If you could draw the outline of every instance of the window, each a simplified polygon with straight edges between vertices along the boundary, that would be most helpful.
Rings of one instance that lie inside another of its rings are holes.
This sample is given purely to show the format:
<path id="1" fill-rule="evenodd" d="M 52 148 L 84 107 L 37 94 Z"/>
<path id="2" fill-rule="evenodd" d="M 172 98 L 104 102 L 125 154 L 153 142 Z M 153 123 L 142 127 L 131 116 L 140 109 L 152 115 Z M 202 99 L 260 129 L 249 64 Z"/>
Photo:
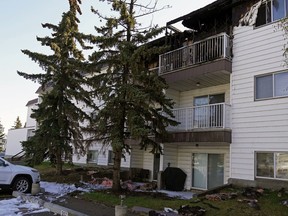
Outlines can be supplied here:
<path id="1" fill-rule="evenodd" d="M 273 178 L 282 179 L 288 179 L 288 153 L 272 153 L 268 152 L 270 153 L 256 153 L 256 176 L 259 177 Z"/>
<path id="2" fill-rule="evenodd" d="M 287 16 L 288 16 L 288 0 L 268 0 L 262 4 L 258 10 L 258 12 L 256 22 L 256 26 L 260 26 L 283 18 Z"/>
<path id="3" fill-rule="evenodd" d="M 223 127 L 223 104 L 225 101 L 225 94 L 219 94 L 215 95 L 208 95 L 197 97 L 194 98 L 194 116 L 193 127 L 196 128 L 210 128 Z"/>
<path id="4" fill-rule="evenodd" d="M 97 163 L 98 161 L 98 150 L 89 150 L 87 156 L 87 162 L 90 163 Z"/>
<path id="5" fill-rule="evenodd" d="M 114 154 L 112 150 L 109 150 L 108 153 L 108 164 L 114 164 Z"/>
<path id="6" fill-rule="evenodd" d="M 288 96 L 288 72 L 280 72 L 282 73 L 277 73 L 261 76 L 255 78 L 255 98 L 256 100 L 261 99 L 265 99 L 277 97 Z"/>

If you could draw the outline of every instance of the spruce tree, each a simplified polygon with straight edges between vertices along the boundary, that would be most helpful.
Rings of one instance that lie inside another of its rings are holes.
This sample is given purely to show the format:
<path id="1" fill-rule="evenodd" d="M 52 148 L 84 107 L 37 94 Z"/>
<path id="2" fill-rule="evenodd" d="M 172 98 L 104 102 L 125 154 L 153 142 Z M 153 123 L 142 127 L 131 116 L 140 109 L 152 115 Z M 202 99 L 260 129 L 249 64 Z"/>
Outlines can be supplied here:
<path id="1" fill-rule="evenodd" d="M 0 143 L 3 143 L 3 139 L 5 138 L 4 128 L 2 124 L 1 125 L 1 120 L 0 123 Z"/>
<path id="2" fill-rule="evenodd" d="M 38 107 L 31 116 L 37 120 L 38 127 L 33 138 L 23 143 L 23 147 L 28 157 L 33 158 L 34 154 L 38 154 L 36 158 L 38 162 L 42 160 L 48 151 L 51 160 L 56 163 L 57 170 L 57 174 L 61 174 L 62 170 L 63 156 L 71 156 L 72 148 L 75 154 L 84 154 L 85 152 L 81 127 L 85 119 L 90 117 L 82 108 L 94 105 L 87 90 L 87 79 L 85 75 L 89 70 L 89 65 L 82 52 L 78 47 L 82 46 L 82 49 L 89 49 L 90 47 L 85 45 L 85 40 L 88 36 L 78 31 L 78 22 L 77 13 L 81 13 L 79 5 L 80 0 L 69 0 L 70 10 L 62 15 L 62 19 L 58 25 L 48 23 L 42 24 L 43 28 L 49 28 L 52 32 L 52 36 L 38 37 L 37 38 L 41 45 L 49 47 L 52 51 L 51 55 L 23 50 L 22 52 L 27 55 L 41 67 L 46 72 L 37 74 L 29 74 L 17 71 L 19 75 L 27 79 L 38 82 L 41 86 L 41 102 Z"/>
<path id="3" fill-rule="evenodd" d="M 113 16 L 104 16 L 97 11 L 92 9 L 101 19 L 106 21 L 105 25 L 101 27 L 95 27 L 97 34 L 94 42 L 99 50 L 94 52 L 90 59 L 95 63 L 96 68 L 100 71 L 106 68 L 106 70 L 93 78 L 94 89 L 94 93 L 101 101 L 101 105 L 91 125 L 92 130 L 88 131 L 92 134 L 91 141 L 96 140 L 112 146 L 114 158 L 113 169 L 113 185 L 112 189 L 116 191 L 120 190 L 120 175 L 121 159 L 124 152 L 130 152 L 129 146 L 126 141 L 128 139 L 134 139 L 138 141 L 141 149 L 147 149 L 150 145 L 152 148 L 152 153 L 161 152 L 161 146 L 157 141 L 167 134 L 166 127 L 170 125 L 176 125 L 177 123 L 171 119 L 172 115 L 171 109 L 173 104 L 170 99 L 165 98 L 164 90 L 168 87 L 165 81 L 158 76 L 157 72 L 149 70 L 149 64 L 155 61 L 155 56 L 157 63 L 158 56 L 165 48 L 150 46 L 148 42 L 152 40 L 164 30 L 155 26 L 144 27 L 137 21 L 137 17 L 141 17 L 148 15 L 157 11 L 155 4 L 151 7 L 138 4 L 136 0 L 106 0 L 112 6 Z M 154 134 L 153 138 L 150 134 Z"/>
<path id="4" fill-rule="evenodd" d="M 13 128 L 16 129 L 22 128 L 22 124 L 20 119 L 19 116 L 17 116 L 16 121 L 15 120 Z"/>

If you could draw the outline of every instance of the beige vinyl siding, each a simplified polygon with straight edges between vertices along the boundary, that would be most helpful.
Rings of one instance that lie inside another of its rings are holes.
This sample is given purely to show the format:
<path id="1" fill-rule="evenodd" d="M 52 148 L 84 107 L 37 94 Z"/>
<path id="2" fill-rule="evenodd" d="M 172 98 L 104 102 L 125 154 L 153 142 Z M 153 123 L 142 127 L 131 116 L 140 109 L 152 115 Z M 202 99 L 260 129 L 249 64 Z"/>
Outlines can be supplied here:
<path id="1" fill-rule="evenodd" d="M 233 51 L 234 55 L 233 57 L 231 87 L 232 117 L 232 124 L 231 165 L 231 177 L 236 178 L 250 180 L 254 180 L 255 152 L 260 151 L 288 151 L 288 97 L 283 98 L 254 101 L 254 88 L 255 76 L 286 70 L 288 67 L 284 65 L 283 48 L 285 43 L 282 31 L 275 27 L 276 24 L 270 24 L 256 29 L 250 26 L 234 28 Z"/>
<path id="2" fill-rule="evenodd" d="M 178 150 L 177 151 L 178 147 L 177 144 L 173 143 L 171 144 L 165 143 L 164 147 L 163 160 L 163 169 L 159 169 L 164 171 L 168 166 L 168 163 L 170 163 L 170 166 L 173 167 L 178 167 Z"/>
<path id="3" fill-rule="evenodd" d="M 131 167 L 134 168 L 142 168 L 143 166 L 143 150 L 140 150 L 140 149 L 139 145 L 134 144 L 132 145 L 131 146 Z"/>
<path id="4" fill-rule="evenodd" d="M 175 104 L 174 103 L 174 108 L 178 108 L 179 106 L 180 92 L 173 89 L 167 89 L 166 92 L 167 97 L 173 100 Z"/>
<path id="5" fill-rule="evenodd" d="M 203 88 L 195 90 L 180 92 L 174 90 L 168 89 L 166 92 L 167 97 L 172 98 L 175 103 L 175 108 L 179 108 L 192 107 L 194 98 L 195 97 L 207 95 L 218 94 L 225 93 L 225 103 L 230 103 L 230 84 L 225 84 L 223 85 L 216 86 L 205 88 Z"/>
<path id="6" fill-rule="evenodd" d="M 153 168 L 154 158 L 154 154 L 153 154 L 149 152 L 153 149 L 149 148 L 146 149 L 148 150 L 141 150 L 139 146 L 139 145 L 134 144 L 130 146 L 132 147 L 131 154 L 131 166 L 129 167 L 135 168 L 139 168 L 146 169 L 150 171 L 149 174 L 150 179 L 148 180 L 152 180 Z"/>

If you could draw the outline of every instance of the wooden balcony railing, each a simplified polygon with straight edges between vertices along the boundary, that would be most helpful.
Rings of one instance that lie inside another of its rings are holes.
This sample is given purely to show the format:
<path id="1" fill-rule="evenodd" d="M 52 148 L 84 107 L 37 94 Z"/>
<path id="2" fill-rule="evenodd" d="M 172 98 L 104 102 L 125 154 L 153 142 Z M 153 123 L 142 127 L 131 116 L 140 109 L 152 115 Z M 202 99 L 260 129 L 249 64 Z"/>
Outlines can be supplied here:
<path id="1" fill-rule="evenodd" d="M 194 43 L 166 53 L 159 56 L 159 74 L 161 75 L 176 70 L 206 62 L 213 61 L 213 60 L 226 58 L 229 59 L 231 58 L 230 49 L 229 37 L 226 33 L 219 34 Z"/>

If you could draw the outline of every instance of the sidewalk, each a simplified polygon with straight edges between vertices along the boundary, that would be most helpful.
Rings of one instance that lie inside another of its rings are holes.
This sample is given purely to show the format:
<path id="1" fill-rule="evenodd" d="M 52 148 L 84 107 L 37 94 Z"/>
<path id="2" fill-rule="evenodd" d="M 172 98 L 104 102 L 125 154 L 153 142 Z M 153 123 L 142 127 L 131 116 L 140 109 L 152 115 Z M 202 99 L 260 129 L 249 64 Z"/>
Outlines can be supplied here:
<path id="1" fill-rule="evenodd" d="M 115 216 L 115 207 L 105 206 L 105 205 L 69 196 L 65 196 L 58 200 L 51 202 L 46 201 L 37 196 L 33 196 L 21 193 L 14 191 L 12 195 L 15 197 L 20 197 L 24 200 L 28 201 L 32 203 L 37 203 L 42 206 L 48 209 L 53 213 L 58 215 L 69 216 Z M 144 216 L 149 215 L 149 213 L 152 209 L 145 208 L 136 206 L 131 209 L 128 209 L 126 216 Z M 174 216 L 178 214 L 172 213 L 165 213 L 166 216 Z"/>

